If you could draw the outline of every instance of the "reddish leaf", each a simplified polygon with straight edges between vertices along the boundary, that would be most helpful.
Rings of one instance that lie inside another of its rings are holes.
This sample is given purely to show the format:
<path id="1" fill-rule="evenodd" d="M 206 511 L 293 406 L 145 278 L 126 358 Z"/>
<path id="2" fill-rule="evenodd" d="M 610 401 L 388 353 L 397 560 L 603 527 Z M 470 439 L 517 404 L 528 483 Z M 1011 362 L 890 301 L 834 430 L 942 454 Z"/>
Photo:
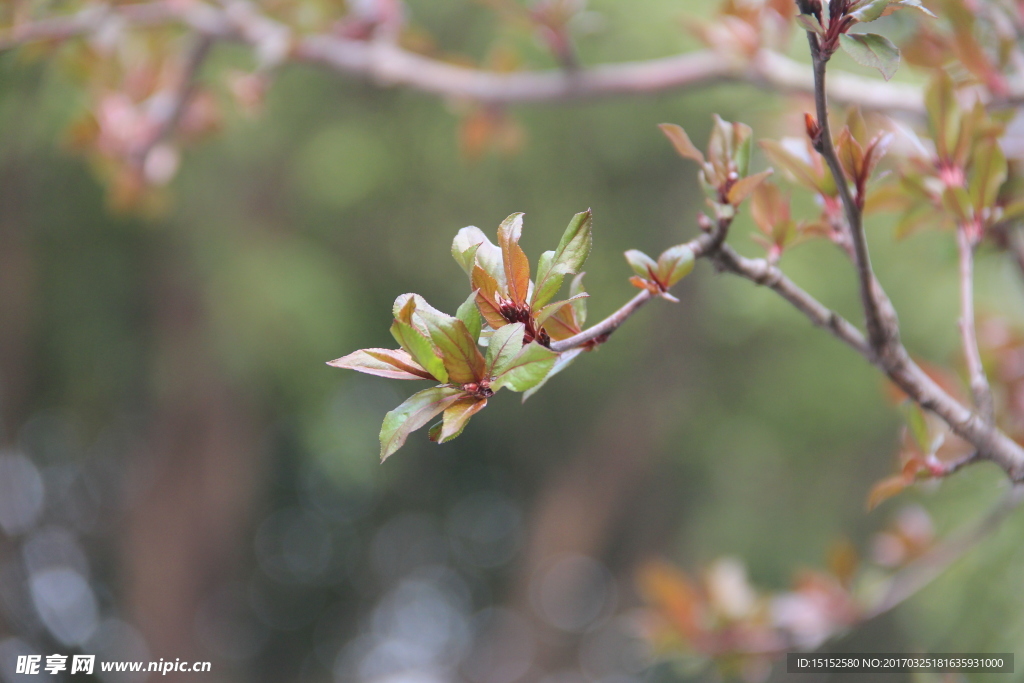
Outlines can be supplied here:
<path id="1" fill-rule="evenodd" d="M 866 506 L 869 511 L 873 509 L 882 502 L 900 493 L 911 484 L 913 480 L 908 480 L 902 473 L 884 478 L 875 484 L 870 491 L 867 499 Z"/>
<path id="2" fill-rule="evenodd" d="M 682 127 L 675 124 L 667 124 L 663 123 L 658 125 L 661 130 L 672 143 L 675 149 L 680 156 L 691 159 L 702 165 L 705 161 L 703 153 L 694 145 Z"/>
<path id="3" fill-rule="evenodd" d="M 735 183 L 729 190 L 727 198 L 729 203 L 737 207 L 740 204 L 769 176 L 773 173 L 773 169 L 767 169 L 759 173 L 742 178 Z"/>
<path id="4" fill-rule="evenodd" d="M 350 369 L 369 374 L 388 378 L 413 380 L 418 379 L 435 379 L 432 375 L 413 360 L 412 356 L 403 350 L 397 350 L 370 348 L 357 351 L 346 356 L 326 363 L 331 366 L 346 369 Z"/>
<path id="5" fill-rule="evenodd" d="M 494 278 L 478 265 L 473 267 L 472 285 L 477 291 L 476 301 L 480 312 L 484 319 L 493 329 L 497 329 L 507 324 L 498 304 L 498 285 Z"/>
<path id="6" fill-rule="evenodd" d="M 528 260 L 518 243 L 521 235 L 523 213 L 510 215 L 499 227 L 498 232 L 499 247 L 501 247 L 509 297 L 517 304 L 525 304 L 529 295 L 530 279 L 530 268 Z"/>

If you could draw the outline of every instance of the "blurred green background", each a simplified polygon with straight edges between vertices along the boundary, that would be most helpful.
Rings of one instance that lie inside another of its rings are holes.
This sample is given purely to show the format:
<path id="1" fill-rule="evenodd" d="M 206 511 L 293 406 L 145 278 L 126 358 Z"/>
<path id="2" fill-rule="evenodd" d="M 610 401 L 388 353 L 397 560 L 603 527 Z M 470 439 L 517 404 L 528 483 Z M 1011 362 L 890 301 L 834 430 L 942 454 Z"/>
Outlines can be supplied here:
<path id="1" fill-rule="evenodd" d="M 67 151 L 62 132 L 83 104 L 72 80 L 53 63 L 9 53 L 0 57 L 0 408 L 5 525 L 0 555 L 0 679 L 14 681 L 11 653 L 89 652 L 115 659 L 195 659 L 215 662 L 205 681 L 545 682 L 713 680 L 717 674 L 655 665 L 632 629 L 637 564 L 661 556 L 695 573 L 719 556 L 741 557 L 757 587 L 781 591 L 799 567 L 822 567 L 830 545 L 845 536 L 867 555 L 872 535 L 908 503 L 928 507 L 940 534 L 980 514 L 996 496 L 1001 477 L 993 468 L 975 467 L 932 490 L 909 492 L 867 514 L 863 502 L 872 483 L 893 470 L 900 418 L 868 365 L 767 292 L 701 265 L 679 288 L 680 305 L 656 301 L 524 405 L 503 391 L 455 442 L 438 448 L 419 432 L 384 466 L 376 461 L 382 416 L 414 390 L 410 385 L 333 369 L 323 363 L 360 347 L 390 346 L 391 301 L 409 290 L 452 312 L 469 290 L 448 249 L 457 229 L 474 224 L 491 234 L 509 212 L 526 212 L 523 246 L 532 259 L 554 245 L 573 213 L 593 207 L 595 248 L 586 270 L 592 322 L 632 297 L 623 250 L 656 252 L 692 237 L 701 199 L 693 165 L 678 158 L 654 126 L 662 121 L 680 122 L 702 146 L 714 112 L 750 123 L 759 137 L 784 135 L 807 104 L 737 85 L 649 98 L 512 109 L 527 135 L 521 152 L 468 161 L 458 151 L 458 105 L 408 91 L 381 89 L 306 67 L 281 70 L 258 117 L 229 112 L 222 133 L 187 151 L 166 212 L 152 219 L 113 213 L 86 162 Z M 1024 524 L 1018 518 L 914 600 L 833 645 L 853 651 L 1011 651 L 1024 640 Z M 955 244 L 947 234 L 893 241 L 884 217 L 871 225 L 880 277 L 894 297 L 912 353 L 939 365 L 957 364 Z M 579 45 L 586 64 L 661 56 L 696 46 L 678 23 L 686 3 L 593 1 L 604 22 Z M 411 16 L 450 50 L 481 57 L 497 35 L 545 58 L 539 47 L 499 26 L 492 12 L 466 0 L 410 1 Z M 788 253 L 782 263 L 794 280 L 858 321 L 853 271 L 832 245 L 813 243 Z M 983 252 L 979 262 L 980 308 L 1021 319 L 1021 282 L 1001 255 Z M 757 254 L 745 215 L 735 224 L 731 242 L 744 253 Z M 206 74 L 248 58 L 219 46 Z M 798 192 L 797 208 L 814 211 Z"/>

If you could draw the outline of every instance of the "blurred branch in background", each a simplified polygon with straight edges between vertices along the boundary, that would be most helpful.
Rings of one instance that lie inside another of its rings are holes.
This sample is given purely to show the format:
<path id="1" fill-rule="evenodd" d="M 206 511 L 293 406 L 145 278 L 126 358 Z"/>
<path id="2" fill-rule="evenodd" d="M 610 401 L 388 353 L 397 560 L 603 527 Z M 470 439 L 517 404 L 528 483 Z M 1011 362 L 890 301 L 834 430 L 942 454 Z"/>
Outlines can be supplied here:
<path id="1" fill-rule="evenodd" d="M 386 39 L 356 40 L 328 34 L 302 35 L 260 13 L 255 4 L 234 0 L 219 6 L 202 2 L 158 2 L 89 7 L 78 14 L 16 25 L 0 37 L 0 51 L 32 43 L 59 41 L 101 33 L 108 25 L 147 28 L 176 23 L 208 38 L 247 44 L 272 66 L 291 61 L 320 64 L 347 75 L 360 77 L 382 86 L 403 86 L 446 97 L 465 98 L 487 104 L 539 103 L 627 95 L 649 95 L 728 82 L 744 82 L 776 92 L 813 94 L 815 85 L 809 68 L 773 50 L 762 50 L 741 61 L 710 49 L 654 60 L 544 71 L 503 73 L 465 67 L 411 52 Z M 918 114 L 923 113 L 922 91 L 913 85 L 881 83 L 871 79 L 842 73 L 834 75 L 830 96 L 842 104 L 854 103 L 869 109 Z"/>

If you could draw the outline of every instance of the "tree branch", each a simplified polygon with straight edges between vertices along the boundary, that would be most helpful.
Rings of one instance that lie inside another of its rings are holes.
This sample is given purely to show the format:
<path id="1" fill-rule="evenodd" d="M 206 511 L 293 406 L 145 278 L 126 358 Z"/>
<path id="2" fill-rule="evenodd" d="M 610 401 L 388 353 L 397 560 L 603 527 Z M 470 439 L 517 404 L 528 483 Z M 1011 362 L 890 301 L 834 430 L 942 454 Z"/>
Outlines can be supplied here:
<path id="1" fill-rule="evenodd" d="M 143 168 L 150 152 L 173 133 L 195 90 L 196 78 L 214 42 L 210 36 L 198 33 L 186 56 L 178 79 L 167 89 L 153 96 L 151 100 L 148 115 L 151 127 L 150 133 L 132 153 L 132 162 L 138 168 Z"/>
<path id="2" fill-rule="evenodd" d="M 504 73 L 465 67 L 410 52 L 390 42 L 352 40 L 328 34 L 313 34 L 293 39 L 284 60 L 317 64 L 385 86 L 403 86 L 440 96 L 471 99 L 487 104 L 550 103 L 615 96 L 634 96 L 705 87 L 724 82 L 745 82 L 773 92 L 813 94 L 815 81 L 806 66 L 772 50 L 762 50 L 747 61 L 708 49 L 652 60 L 610 64 L 569 70 L 559 69 Z M 59 41 L 94 33 L 112 21 L 141 28 L 180 23 L 211 38 L 240 42 L 260 50 L 264 31 L 254 29 L 272 26 L 291 36 L 288 28 L 254 11 L 234 12 L 201 2 L 184 3 L 161 0 L 151 2 L 88 8 L 76 14 L 16 26 L 0 36 L 0 52 L 33 42 Z M 919 115 L 923 113 L 922 89 L 912 85 L 884 83 L 850 74 L 835 74 L 831 95 L 839 103 L 857 103 L 866 108 Z"/>
<path id="3" fill-rule="evenodd" d="M 994 422 L 994 405 L 991 389 L 981 359 L 977 339 L 974 306 L 974 288 L 973 284 L 974 260 L 974 246 L 966 228 L 958 225 L 957 237 L 959 256 L 961 312 L 959 324 L 974 403 L 980 414 L 989 422 Z"/>
<path id="4" fill-rule="evenodd" d="M 877 281 L 872 268 L 863 222 L 862 197 L 854 197 L 835 149 L 830 128 L 828 106 L 826 94 L 826 68 L 830 55 L 825 53 L 816 34 L 808 30 L 807 35 L 812 57 L 815 86 L 815 104 L 819 131 L 813 142 L 817 151 L 822 155 L 834 178 L 845 213 L 857 271 L 861 300 L 865 315 L 868 338 L 875 352 L 881 356 L 888 355 L 899 342 L 898 324 L 890 302 Z"/>

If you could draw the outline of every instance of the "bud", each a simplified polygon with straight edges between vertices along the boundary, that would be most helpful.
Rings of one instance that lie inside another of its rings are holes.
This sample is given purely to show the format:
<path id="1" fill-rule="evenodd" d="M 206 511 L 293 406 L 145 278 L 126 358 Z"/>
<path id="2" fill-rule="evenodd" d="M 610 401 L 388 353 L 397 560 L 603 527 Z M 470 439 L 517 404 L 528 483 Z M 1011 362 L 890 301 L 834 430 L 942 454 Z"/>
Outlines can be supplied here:
<path id="1" fill-rule="evenodd" d="M 804 119 L 805 117 L 805 125 L 807 134 L 813 144 L 816 142 L 821 132 L 821 129 L 813 115 L 805 112 Z"/>

